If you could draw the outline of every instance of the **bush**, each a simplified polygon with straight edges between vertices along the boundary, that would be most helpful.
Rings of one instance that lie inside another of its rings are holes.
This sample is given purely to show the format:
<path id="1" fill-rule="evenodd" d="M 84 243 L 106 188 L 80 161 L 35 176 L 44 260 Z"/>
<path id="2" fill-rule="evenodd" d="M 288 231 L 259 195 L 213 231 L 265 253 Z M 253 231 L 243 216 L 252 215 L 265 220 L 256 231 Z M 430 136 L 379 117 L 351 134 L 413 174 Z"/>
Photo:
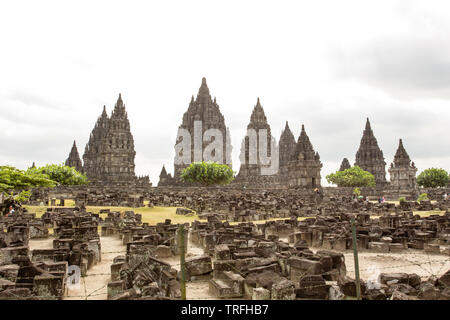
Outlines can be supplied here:
<path id="1" fill-rule="evenodd" d="M 182 181 L 190 183 L 199 183 L 203 185 L 229 184 L 234 178 L 234 173 L 229 165 L 221 164 L 209 161 L 207 162 L 197 162 L 191 163 L 188 167 L 184 169 L 181 175 Z"/>
<path id="2" fill-rule="evenodd" d="M 330 174 L 326 176 L 328 183 L 332 183 L 337 185 L 340 187 L 371 187 L 375 186 L 375 179 L 373 175 L 369 172 L 365 171 L 358 166 L 355 166 L 350 168 L 343 171 L 337 171 L 336 173 Z"/>
<path id="3" fill-rule="evenodd" d="M 406 202 L 406 198 L 404 197 L 400 197 L 399 200 L 400 203 L 402 203 Z"/>
<path id="4" fill-rule="evenodd" d="M 417 183 L 421 186 L 427 188 L 445 187 L 449 184 L 450 180 L 450 178 L 448 172 L 443 169 L 437 168 L 429 168 L 420 173 L 418 177 L 417 178 Z"/>
<path id="5" fill-rule="evenodd" d="M 420 194 L 417 200 L 417 201 L 421 202 L 419 201 L 429 200 L 427 193 L 424 193 Z"/>

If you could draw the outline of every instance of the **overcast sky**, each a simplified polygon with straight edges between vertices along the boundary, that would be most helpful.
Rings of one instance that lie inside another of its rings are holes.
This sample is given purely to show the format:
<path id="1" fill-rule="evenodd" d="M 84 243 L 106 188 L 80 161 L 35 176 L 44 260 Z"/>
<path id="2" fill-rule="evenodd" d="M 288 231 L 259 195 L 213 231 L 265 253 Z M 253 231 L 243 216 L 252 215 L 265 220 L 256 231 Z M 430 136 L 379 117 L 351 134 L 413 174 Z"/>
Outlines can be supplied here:
<path id="1" fill-rule="evenodd" d="M 110 114 L 120 92 L 125 103 L 135 141 L 137 175 L 148 175 L 156 186 L 162 165 L 172 173 L 176 132 L 192 96 L 197 94 L 202 77 L 206 77 L 211 94 L 215 96 L 232 135 L 234 170 L 239 168 L 239 148 L 254 105 L 259 96 L 274 136 L 278 139 L 287 119 L 297 140 L 302 122 L 323 163 L 322 184 L 326 185 L 325 176 L 337 170 L 344 156 L 353 164 L 367 117 L 371 120 L 373 130 L 389 167 L 397 148 L 399 138 L 403 138 L 405 148 L 420 171 L 429 167 L 441 167 L 450 171 L 450 5 L 449 1 L 342 1 L 154 1 L 41 1 L 1 1 L 0 6 L 0 134 L 0 163 L 26 168 L 34 161 L 39 165 L 64 162 L 75 139 L 82 156 L 91 131 L 105 104 Z"/>

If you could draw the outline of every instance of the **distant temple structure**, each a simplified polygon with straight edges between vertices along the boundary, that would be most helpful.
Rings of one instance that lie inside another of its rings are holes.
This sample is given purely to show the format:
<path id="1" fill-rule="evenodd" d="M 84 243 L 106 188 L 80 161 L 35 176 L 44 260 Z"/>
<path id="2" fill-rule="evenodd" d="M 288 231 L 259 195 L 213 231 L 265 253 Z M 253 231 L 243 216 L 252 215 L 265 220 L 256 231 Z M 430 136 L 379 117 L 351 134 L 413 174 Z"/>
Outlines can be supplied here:
<path id="1" fill-rule="evenodd" d="M 261 153 L 265 155 L 267 158 L 271 158 L 271 144 L 272 138 L 270 125 L 269 125 L 259 98 L 257 98 L 257 102 L 253 109 L 247 129 L 247 135 L 244 137 L 241 148 L 241 164 L 239 172 L 236 178 L 236 182 L 255 183 L 267 177 L 261 171 L 264 167 L 268 168 L 270 165 L 269 160 L 265 160 L 260 158 Z M 263 144 L 263 140 L 260 141 L 265 131 L 266 143 L 266 150 L 260 150 L 260 143 Z M 251 131 L 253 136 L 249 136 L 249 130 Z M 254 149 L 251 155 L 252 143 Z"/>
<path id="2" fill-rule="evenodd" d="M 313 189 L 321 186 L 321 170 L 323 165 L 309 138 L 303 124 L 297 142 L 287 121 L 277 146 L 259 97 L 256 99 L 247 128 L 247 133 L 242 141 L 240 170 L 231 185 L 232 187 L 271 188 L 300 188 Z M 135 156 L 134 141 L 124 103 L 120 94 L 110 116 L 107 114 L 105 105 L 90 135 L 81 161 L 75 140 L 65 164 L 85 173 L 91 183 L 109 186 L 120 185 L 151 186 L 149 176 L 136 177 L 135 172 Z M 203 78 L 196 98 L 192 97 L 187 110 L 183 115 L 182 122 L 178 128 L 177 139 L 175 146 L 176 151 L 173 177 L 163 165 L 160 173 L 158 186 L 182 186 L 187 187 L 191 185 L 181 181 L 181 173 L 192 162 L 210 160 L 231 166 L 231 135 L 216 100 L 212 98 L 205 78 Z M 416 177 L 417 169 L 405 149 L 401 138 L 393 161 L 389 169 L 390 183 L 386 179 L 386 164 L 383 153 L 379 147 L 368 117 L 354 164 L 374 175 L 377 188 L 388 188 L 402 190 L 417 189 Z M 260 150 L 260 133 L 267 132 L 265 144 L 266 150 Z M 344 158 L 338 170 L 342 171 L 351 168 L 349 160 Z M 277 151 L 278 172 L 271 156 L 276 156 Z M 275 168 L 273 173 L 264 169 Z"/>
<path id="3" fill-rule="evenodd" d="M 130 125 L 121 95 L 120 94 L 110 117 L 107 115 L 105 106 L 90 135 L 83 157 L 83 166 L 77 150 L 75 141 L 65 165 L 72 166 L 85 173 L 89 181 L 93 183 L 98 183 L 106 185 L 128 184 L 139 185 L 151 185 L 148 176 L 136 177 L 135 172 L 135 166 L 134 162 L 136 153 L 134 147 L 134 140 L 130 130 Z"/>
<path id="4" fill-rule="evenodd" d="M 82 172 L 83 170 L 83 166 L 77 148 L 76 143 L 74 140 L 72 148 L 70 152 L 69 156 L 65 162 L 65 165 L 70 167 L 74 167 L 77 171 Z"/>
<path id="5" fill-rule="evenodd" d="M 218 158 L 218 163 L 231 165 L 231 137 L 228 128 L 226 127 L 224 118 L 216 101 L 216 98 L 212 99 L 209 89 L 206 82 L 206 78 L 202 78 L 202 82 L 196 98 L 192 97 L 188 109 L 183 116 L 182 123 L 178 129 L 184 129 L 189 132 L 191 139 L 190 144 L 191 148 L 190 155 L 190 162 L 199 161 L 204 161 L 204 152 L 211 152 L 210 155 Z M 205 137 L 205 132 L 209 129 L 215 129 L 219 130 L 222 136 L 222 141 L 223 151 L 216 153 L 216 149 L 211 150 L 212 139 Z M 195 156 L 194 151 L 194 141 L 195 137 L 194 130 L 196 121 L 201 122 L 201 138 L 202 144 L 201 148 L 202 154 Z M 174 169 L 173 184 L 178 184 L 182 183 L 180 177 L 182 172 L 189 164 L 174 162 Z M 184 150 L 177 150 L 177 145 L 184 139 L 178 135 L 175 147 L 176 154 L 175 159 L 179 158 L 186 155 L 183 154 Z"/>
<path id="6" fill-rule="evenodd" d="M 349 160 L 346 158 L 344 158 L 341 164 L 339 171 L 343 171 L 351 168 L 351 166 Z"/>
<path id="7" fill-rule="evenodd" d="M 296 141 L 294 136 L 288 125 L 288 121 L 286 121 L 285 127 L 281 134 L 279 141 L 279 165 L 280 171 L 286 171 L 290 160 L 293 158 L 296 146 Z"/>
<path id="8" fill-rule="evenodd" d="M 164 165 L 163 165 L 159 178 L 158 186 L 169 186 L 174 183 L 173 177 L 172 177 L 170 173 L 168 174 L 166 170 Z"/>
<path id="9" fill-rule="evenodd" d="M 369 118 L 367 118 L 366 126 L 360 143 L 360 146 L 356 154 L 356 159 L 355 164 L 364 170 L 369 172 L 373 174 L 375 178 L 376 186 L 379 187 L 383 187 L 387 184 L 386 177 L 386 171 L 385 169 L 386 163 L 384 159 L 383 153 L 379 147 L 376 139 L 372 130 L 370 123 Z"/>
<path id="10" fill-rule="evenodd" d="M 321 186 L 321 176 L 320 174 L 322 166 L 318 152 L 315 152 L 313 147 L 303 125 L 302 126 L 301 132 L 297 141 L 293 155 L 287 165 L 287 169 L 283 170 L 281 174 L 281 182 L 287 181 L 288 187 L 316 188 Z"/>
<path id="11" fill-rule="evenodd" d="M 394 157 L 394 160 L 389 169 L 390 177 L 390 188 L 407 189 L 413 189 L 417 188 L 416 177 L 417 169 L 413 161 L 412 164 L 410 158 L 403 145 L 402 139 L 400 139 L 398 148 Z"/>

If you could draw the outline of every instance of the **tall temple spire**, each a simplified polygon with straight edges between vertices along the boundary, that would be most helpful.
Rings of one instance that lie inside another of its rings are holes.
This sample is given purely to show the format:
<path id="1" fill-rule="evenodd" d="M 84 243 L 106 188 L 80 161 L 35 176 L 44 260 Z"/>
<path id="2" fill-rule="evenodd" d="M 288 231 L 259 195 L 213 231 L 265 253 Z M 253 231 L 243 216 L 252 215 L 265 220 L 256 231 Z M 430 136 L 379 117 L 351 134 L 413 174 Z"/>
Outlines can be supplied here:
<path id="1" fill-rule="evenodd" d="M 371 127 L 370 121 L 368 117 L 367 118 L 366 123 L 365 130 L 370 131 L 372 130 Z"/>
<path id="2" fill-rule="evenodd" d="M 259 97 L 258 96 L 257 101 L 257 102 L 253 109 L 248 127 L 249 128 L 255 128 L 255 127 L 257 123 L 261 123 L 263 126 L 267 125 L 267 119 L 263 108 L 261 105 Z"/>
<path id="3" fill-rule="evenodd" d="M 264 163 L 260 157 L 261 154 L 265 154 L 266 157 L 271 157 L 272 147 L 272 138 L 270 125 L 268 124 L 267 119 L 258 96 L 256 104 L 253 108 L 247 130 L 254 130 L 256 137 L 256 142 L 250 136 L 254 134 L 249 131 L 244 138 L 241 145 L 241 155 L 240 153 L 241 164 L 239 172 L 236 178 L 236 181 L 246 183 L 251 181 L 256 182 L 262 178 L 262 169 L 270 166 Z M 260 149 L 261 134 L 267 133 L 265 151 Z"/>
<path id="4" fill-rule="evenodd" d="M 383 153 L 379 147 L 377 140 L 374 135 L 369 119 L 368 117 L 367 119 L 363 135 L 361 139 L 360 146 L 356 154 L 355 166 L 356 165 L 362 168 L 362 169 L 371 173 L 374 175 L 377 186 L 384 186 L 386 183 L 386 175 L 385 164 Z"/>
<path id="5" fill-rule="evenodd" d="M 301 132 L 296 144 L 295 155 L 296 160 L 311 160 L 315 158 L 315 154 L 314 149 L 307 134 L 303 123 L 302 125 Z"/>
<path id="6" fill-rule="evenodd" d="M 197 97 L 197 101 L 204 103 L 205 102 L 209 100 L 211 100 L 211 98 L 208 86 L 207 85 L 205 76 L 204 78 L 203 76 L 202 81 L 201 86 L 200 86 Z"/>
<path id="7" fill-rule="evenodd" d="M 280 168 L 282 168 L 286 167 L 294 155 L 296 144 L 295 138 L 292 132 L 289 127 L 288 122 L 287 120 L 285 126 L 285 127 L 281 134 L 279 141 L 279 164 Z"/>
<path id="8" fill-rule="evenodd" d="M 201 121 L 202 129 L 202 133 L 211 128 L 219 130 L 222 134 L 222 144 L 223 148 L 222 152 L 216 152 L 216 148 L 206 148 L 211 145 L 212 141 L 203 141 L 201 146 L 202 148 L 202 161 L 206 151 L 211 152 L 211 156 L 214 158 L 218 154 L 216 161 L 220 163 L 226 163 L 226 158 L 227 150 L 231 149 L 231 145 L 228 145 L 228 136 L 226 130 L 225 120 L 223 115 L 220 110 L 219 106 L 216 99 L 212 100 L 208 86 L 205 78 L 202 78 L 202 82 L 197 95 L 196 99 L 191 98 L 187 110 L 183 115 L 182 122 L 179 127 L 179 129 L 187 130 L 191 136 L 191 146 L 194 146 L 194 129 L 196 121 Z M 182 165 L 175 161 L 174 167 L 173 184 L 183 184 L 180 178 L 182 171 L 188 165 L 184 163 Z M 178 149 L 181 146 L 177 143 L 182 140 L 178 134 L 181 131 L 178 131 L 175 146 L 175 157 L 179 156 L 181 151 L 186 152 L 186 150 Z M 194 162 L 194 148 L 191 148 L 189 160 Z M 219 159 L 221 154 L 222 159 Z"/>
<path id="9" fill-rule="evenodd" d="M 137 179 L 135 172 L 135 166 L 134 161 L 136 153 L 134 149 L 134 140 L 130 130 L 130 125 L 122 98 L 120 92 L 110 118 L 106 114 L 106 109 L 104 105 L 102 114 L 99 118 L 91 134 L 83 156 L 84 164 L 84 170 L 91 181 L 105 183 L 121 183 L 133 184 L 139 181 L 143 182 L 145 179 Z"/>
<path id="10" fill-rule="evenodd" d="M 81 172 L 83 168 L 82 164 L 77 148 L 75 140 L 74 139 L 73 145 L 70 152 L 68 157 L 66 161 L 65 160 L 65 165 L 71 167 L 75 167 L 75 169 L 80 172 Z"/>

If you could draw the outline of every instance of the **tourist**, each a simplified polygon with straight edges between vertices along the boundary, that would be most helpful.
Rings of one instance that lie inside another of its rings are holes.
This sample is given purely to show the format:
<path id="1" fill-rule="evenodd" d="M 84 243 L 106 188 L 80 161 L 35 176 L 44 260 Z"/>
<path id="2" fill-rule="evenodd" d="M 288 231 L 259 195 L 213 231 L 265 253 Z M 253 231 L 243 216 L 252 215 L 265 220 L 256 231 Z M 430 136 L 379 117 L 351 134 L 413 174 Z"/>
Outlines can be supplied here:
<path id="1" fill-rule="evenodd" d="M 7 217 L 8 216 L 11 214 L 13 214 L 15 211 L 13 207 L 11 206 L 10 205 L 9 210 L 5 216 Z"/>
<path id="2" fill-rule="evenodd" d="M 443 199 L 445 202 L 448 198 L 448 194 L 446 193 L 444 193 L 443 198 Z"/>
<path id="3" fill-rule="evenodd" d="M 381 203 L 385 203 L 385 201 L 386 201 L 384 196 L 382 196 L 381 201 Z"/>

